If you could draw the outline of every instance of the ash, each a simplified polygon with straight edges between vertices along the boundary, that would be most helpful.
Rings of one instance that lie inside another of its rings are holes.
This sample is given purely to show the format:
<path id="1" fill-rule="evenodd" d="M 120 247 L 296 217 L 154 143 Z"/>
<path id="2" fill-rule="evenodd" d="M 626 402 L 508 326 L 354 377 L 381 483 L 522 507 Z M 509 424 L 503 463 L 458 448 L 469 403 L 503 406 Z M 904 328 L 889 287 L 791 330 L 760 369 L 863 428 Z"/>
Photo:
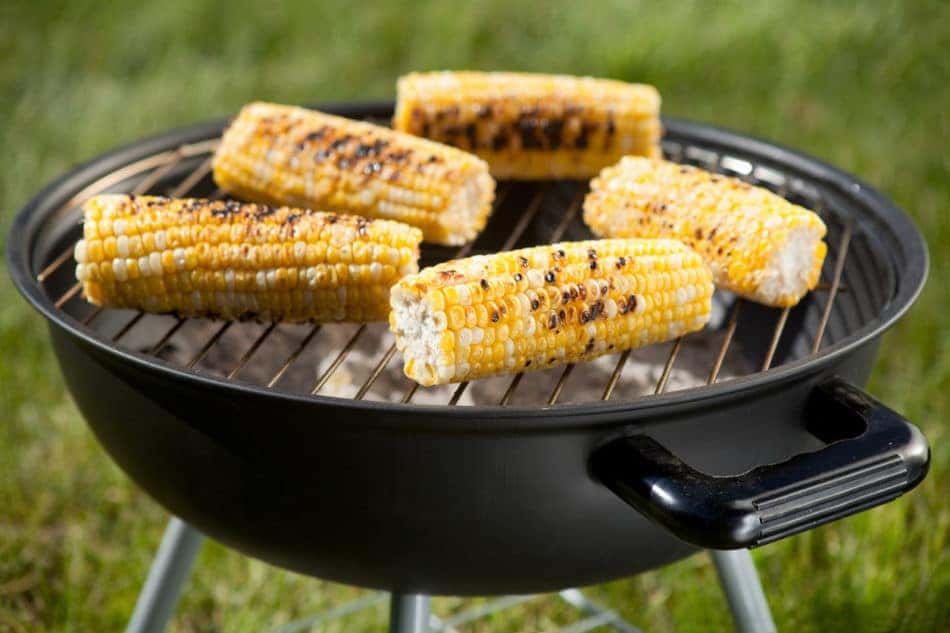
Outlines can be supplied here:
<path id="1" fill-rule="evenodd" d="M 269 329 L 268 325 L 250 322 L 231 325 L 193 366 L 199 372 L 273 388 L 282 392 L 309 393 L 321 380 L 320 395 L 353 398 L 381 362 L 394 340 L 383 322 L 363 326 L 352 324 L 335 324 L 316 327 L 310 324 L 281 324 Z M 668 392 L 705 385 L 725 336 L 725 303 L 718 293 L 710 323 L 703 331 L 687 335 L 665 385 Z M 670 356 L 673 342 L 632 350 L 612 393 L 611 400 L 632 400 L 652 394 Z M 601 399 L 621 356 L 618 352 L 576 365 L 564 382 L 557 403 L 591 402 Z M 225 324 L 192 318 L 184 323 L 157 352 L 159 356 L 179 366 L 188 366 Z M 524 374 L 510 400 L 511 405 L 546 405 L 563 373 L 564 366 Z M 400 402 L 413 384 L 403 375 L 401 356 L 396 351 L 363 396 L 365 400 Z M 122 338 L 122 346 L 149 353 L 177 321 L 172 316 L 148 315 Z M 498 405 L 513 380 L 510 375 L 472 381 L 459 400 L 458 405 Z M 743 353 L 740 340 L 731 344 L 718 377 L 719 381 L 751 372 L 751 368 Z M 417 404 L 447 404 L 459 386 L 454 384 L 418 389 L 411 400 Z M 101 330 L 118 329 L 123 321 L 120 313 L 115 313 L 96 327 Z M 340 355 L 349 344 L 349 352 Z"/>

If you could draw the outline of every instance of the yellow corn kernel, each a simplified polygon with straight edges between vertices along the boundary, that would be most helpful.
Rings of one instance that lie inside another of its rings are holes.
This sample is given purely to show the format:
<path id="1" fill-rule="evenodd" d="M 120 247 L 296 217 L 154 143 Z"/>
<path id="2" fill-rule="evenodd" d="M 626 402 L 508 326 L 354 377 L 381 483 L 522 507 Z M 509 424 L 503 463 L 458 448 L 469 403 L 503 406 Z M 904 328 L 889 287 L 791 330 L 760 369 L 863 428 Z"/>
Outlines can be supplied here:
<path id="1" fill-rule="evenodd" d="M 529 179 L 588 178 L 628 153 L 656 157 L 661 155 L 659 141 L 662 131 L 659 94 L 653 86 L 586 77 L 502 72 L 430 72 L 405 75 L 397 81 L 397 104 L 393 122 L 395 129 L 449 144 L 473 152 L 488 162 L 492 174 L 497 178 Z"/>
<path id="2" fill-rule="evenodd" d="M 442 263 L 401 279 L 392 289 L 390 327 L 395 334 L 397 347 L 404 355 L 406 376 L 424 385 L 461 381 L 501 373 L 541 369 L 558 364 L 588 360 L 600 355 L 665 340 L 702 328 L 709 317 L 713 289 L 711 272 L 699 256 L 679 241 L 662 239 L 613 239 L 542 246 Z M 528 278 L 535 287 L 529 290 L 520 285 Z M 451 340 L 451 346 L 432 343 Z"/>
<path id="3" fill-rule="evenodd" d="M 617 164 L 605 169 L 591 182 L 591 191 L 584 201 L 584 220 L 596 235 L 606 237 L 676 238 L 689 245 L 704 258 L 712 270 L 716 284 L 748 299 L 771 306 L 785 307 L 794 305 L 817 284 L 827 249 L 825 242 L 826 227 L 817 214 L 793 204 L 765 189 L 694 167 L 666 161 L 627 156 Z"/>
<path id="4" fill-rule="evenodd" d="M 276 208 L 225 201 L 101 195 L 83 205 L 85 226 L 96 226 L 75 248 L 76 272 L 86 298 L 97 305 L 231 319 L 244 318 L 293 321 L 373 321 L 387 318 L 389 289 L 402 275 L 416 272 L 421 230 L 397 222 L 287 208 Z M 391 248 L 406 250 L 416 255 L 396 268 L 371 258 L 362 263 L 344 263 L 327 253 L 327 245 L 337 242 L 370 254 L 381 253 Z M 298 263 L 312 246 L 325 264 Z M 127 233 L 142 226 L 153 227 L 149 232 L 129 238 Z M 319 301 L 313 300 L 313 290 L 328 288 Z M 196 241 L 212 235 L 219 237 L 217 242 Z"/>
<path id="5" fill-rule="evenodd" d="M 460 244 L 472 239 L 484 226 L 491 208 L 495 185 L 483 160 L 454 148 L 374 125 L 296 107 L 254 102 L 244 107 L 225 132 L 212 162 L 215 181 L 224 190 L 244 199 L 309 208 L 326 208 L 371 217 L 398 220 L 421 228 L 427 241 L 446 244 Z M 406 265 L 415 251 L 396 248 L 397 259 L 389 263 L 395 266 Z"/>

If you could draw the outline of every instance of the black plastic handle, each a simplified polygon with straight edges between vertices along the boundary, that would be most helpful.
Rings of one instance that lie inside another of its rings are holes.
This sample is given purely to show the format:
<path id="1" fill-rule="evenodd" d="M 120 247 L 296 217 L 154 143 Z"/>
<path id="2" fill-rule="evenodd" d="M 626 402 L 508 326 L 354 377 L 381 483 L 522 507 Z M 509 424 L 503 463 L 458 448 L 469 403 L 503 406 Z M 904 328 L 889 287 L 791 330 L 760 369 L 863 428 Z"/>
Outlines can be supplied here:
<path id="1" fill-rule="evenodd" d="M 929 464 L 929 449 L 926 439 L 915 426 L 861 390 L 836 377 L 816 386 L 805 408 L 806 429 L 829 444 L 815 452 L 797 455 L 781 463 L 763 466 L 737 476 L 715 477 L 694 470 L 649 436 L 636 435 L 619 438 L 595 450 L 590 465 L 595 476 L 628 503 L 666 527 L 682 540 L 707 548 L 732 549 L 762 545 L 887 502 L 916 486 L 925 477 Z"/>

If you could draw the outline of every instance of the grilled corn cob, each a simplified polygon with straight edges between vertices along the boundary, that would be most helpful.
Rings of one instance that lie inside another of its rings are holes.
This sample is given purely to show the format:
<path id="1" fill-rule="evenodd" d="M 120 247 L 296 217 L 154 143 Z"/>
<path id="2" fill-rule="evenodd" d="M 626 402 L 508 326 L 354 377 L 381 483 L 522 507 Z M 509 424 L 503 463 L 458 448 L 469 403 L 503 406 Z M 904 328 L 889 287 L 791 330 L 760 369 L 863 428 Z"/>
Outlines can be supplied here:
<path id="1" fill-rule="evenodd" d="M 815 213 L 789 202 L 765 189 L 752 186 L 737 179 L 717 175 L 695 167 L 637 157 L 626 157 L 616 165 L 606 168 L 591 184 L 591 191 L 584 201 L 584 219 L 596 235 L 604 237 L 666 237 L 680 239 L 703 256 L 712 269 L 716 284 L 741 296 L 769 306 L 785 307 L 794 305 L 817 283 L 827 249 L 823 239 L 827 228 Z"/>
<path id="2" fill-rule="evenodd" d="M 393 124 L 396 129 L 450 144 L 475 153 L 487 161 L 494 177 L 521 179 L 589 178 L 627 153 L 660 157 L 659 141 L 662 131 L 659 115 L 661 98 L 653 86 L 584 77 L 520 73 L 434 72 L 409 74 L 399 79 L 397 85 L 398 98 Z"/>
<path id="3" fill-rule="evenodd" d="M 84 204 L 84 237 L 75 245 L 76 277 L 81 281 L 85 297 L 95 305 L 183 315 L 243 319 L 302 321 L 373 321 L 387 318 L 390 287 L 403 275 L 417 271 L 418 248 L 422 237 L 418 229 L 396 222 L 302 210 L 232 202 L 100 194 Z"/>
<path id="4" fill-rule="evenodd" d="M 472 239 L 485 226 L 494 194 L 494 183 L 484 162 L 467 152 L 377 126 L 301 108 L 255 102 L 244 107 L 225 132 L 213 160 L 214 181 L 224 190 L 243 198 L 266 203 L 326 209 L 401 221 L 421 228 L 427 241 L 445 244 L 459 244 Z"/>
<path id="5" fill-rule="evenodd" d="M 617 239 L 554 244 L 446 262 L 406 277 L 392 288 L 390 328 L 395 334 L 397 347 L 403 354 L 405 375 L 425 386 L 503 373 L 527 371 L 591 359 L 600 355 L 666 340 L 702 328 L 709 318 L 713 288 L 710 271 L 699 256 L 676 240 Z"/>

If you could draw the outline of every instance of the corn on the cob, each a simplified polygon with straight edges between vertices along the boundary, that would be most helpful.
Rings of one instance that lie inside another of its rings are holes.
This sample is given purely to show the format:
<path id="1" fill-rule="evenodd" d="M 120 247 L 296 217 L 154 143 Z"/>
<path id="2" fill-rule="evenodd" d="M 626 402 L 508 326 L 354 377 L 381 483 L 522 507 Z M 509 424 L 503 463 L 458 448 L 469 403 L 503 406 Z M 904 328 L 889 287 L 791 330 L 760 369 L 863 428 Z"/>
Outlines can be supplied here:
<path id="1" fill-rule="evenodd" d="M 734 178 L 717 175 L 695 167 L 636 157 L 627 157 L 605 170 L 591 184 L 591 191 L 584 201 L 584 219 L 596 235 L 604 237 L 666 237 L 680 239 L 703 256 L 712 269 L 716 284 L 746 298 L 771 306 L 785 307 L 794 305 L 817 283 L 827 248 L 823 240 L 827 228 L 815 213 L 789 202 L 777 195 Z"/>
<path id="2" fill-rule="evenodd" d="M 421 232 L 402 223 L 289 208 L 277 208 L 233 202 L 101 194 L 84 204 L 84 237 L 75 245 L 76 276 L 82 283 L 86 299 L 97 305 L 183 315 L 243 319 L 302 321 L 373 321 L 387 318 L 390 287 L 403 275 L 416 272 Z"/>
<path id="3" fill-rule="evenodd" d="M 484 162 L 475 156 L 450 147 L 377 126 L 301 108 L 255 102 L 244 107 L 225 132 L 213 160 L 214 179 L 221 189 L 246 199 L 267 203 L 333 210 L 401 221 L 421 228 L 426 241 L 458 245 L 474 238 L 486 223 L 494 193 L 494 183 Z"/>
<path id="4" fill-rule="evenodd" d="M 403 353 L 405 375 L 423 385 L 460 381 L 501 373 L 529 371 L 560 364 L 591 359 L 597 356 L 665 340 L 702 328 L 709 317 L 713 289 L 710 271 L 698 255 L 676 240 L 617 239 L 554 244 L 446 262 L 404 278 L 392 288 L 390 328 L 395 334 L 397 348 Z"/>
<path id="5" fill-rule="evenodd" d="M 501 72 L 434 72 L 409 74 L 399 79 L 397 85 L 397 105 L 393 123 L 394 128 L 450 144 L 475 153 L 487 161 L 494 176 L 498 178 L 529 179 L 589 178 L 624 155 L 660 156 L 659 140 L 662 133 L 659 94 L 653 86 L 585 77 Z"/>

